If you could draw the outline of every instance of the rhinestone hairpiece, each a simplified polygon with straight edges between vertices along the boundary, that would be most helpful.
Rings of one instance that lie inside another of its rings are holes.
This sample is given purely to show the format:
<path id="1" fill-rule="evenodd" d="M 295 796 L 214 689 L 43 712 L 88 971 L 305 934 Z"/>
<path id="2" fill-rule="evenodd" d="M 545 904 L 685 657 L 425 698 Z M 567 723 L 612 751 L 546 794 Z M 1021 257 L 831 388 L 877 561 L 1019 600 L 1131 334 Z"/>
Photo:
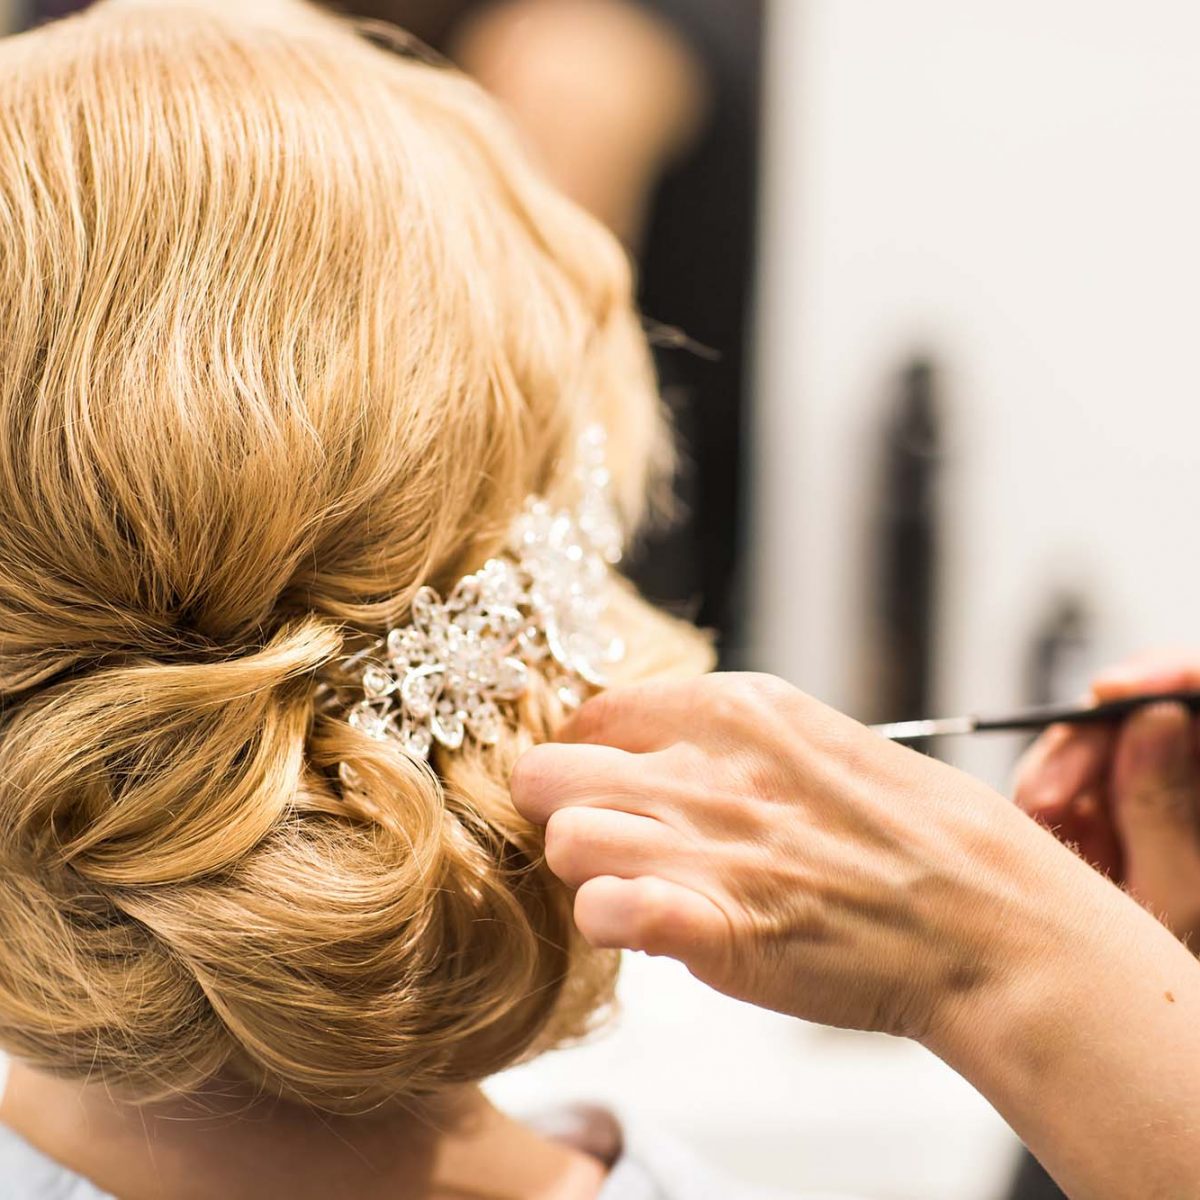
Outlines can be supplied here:
<path id="1" fill-rule="evenodd" d="M 425 761 L 435 744 L 454 751 L 470 740 L 486 745 L 497 741 L 516 701 L 526 692 L 531 671 L 543 672 L 567 707 L 577 706 L 592 688 L 604 686 L 604 670 L 624 657 L 624 643 L 604 627 L 610 567 L 622 558 L 622 529 L 612 500 L 603 426 L 591 425 L 581 436 L 577 474 L 579 499 L 574 509 L 553 509 L 542 498 L 530 498 L 514 522 L 503 551 L 457 583 L 444 600 L 431 586 L 421 587 L 412 598 L 410 621 L 344 662 L 351 684 L 362 693 L 347 713 L 350 724 L 370 736 L 396 742 L 411 756 Z"/>

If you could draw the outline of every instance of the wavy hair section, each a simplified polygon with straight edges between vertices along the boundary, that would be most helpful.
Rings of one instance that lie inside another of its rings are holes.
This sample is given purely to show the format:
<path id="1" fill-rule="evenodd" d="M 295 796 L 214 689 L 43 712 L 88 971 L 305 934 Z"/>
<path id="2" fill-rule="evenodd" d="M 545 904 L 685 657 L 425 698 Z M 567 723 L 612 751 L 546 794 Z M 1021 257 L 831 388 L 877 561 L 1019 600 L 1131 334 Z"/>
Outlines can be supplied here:
<path id="1" fill-rule="evenodd" d="M 291 0 L 256 6 L 111 3 L 0 44 L 0 694 L 0 1044 L 43 1070 L 98 1078 L 139 1100 L 192 1089 L 229 1072 L 310 1105 L 348 1111 L 482 1077 L 584 1029 L 611 989 L 614 960 L 585 950 L 572 931 L 569 897 L 544 869 L 539 835 L 513 812 L 505 783 L 515 758 L 563 717 L 549 688 L 532 688 L 517 725 L 499 746 L 417 764 L 316 707 L 322 676 L 350 640 L 404 619 L 417 586 L 444 586 L 494 552 L 527 493 L 560 500 L 571 476 L 570 449 L 586 420 L 606 422 L 622 512 L 632 528 L 670 460 L 626 262 L 611 237 L 539 179 L 487 98 L 460 75 L 378 50 L 341 22 Z M 631 678 L 703 669 L 703 639 L 614 584 Z M 349 795 L 336 782 L 344 760 L 363 782 Z"/>

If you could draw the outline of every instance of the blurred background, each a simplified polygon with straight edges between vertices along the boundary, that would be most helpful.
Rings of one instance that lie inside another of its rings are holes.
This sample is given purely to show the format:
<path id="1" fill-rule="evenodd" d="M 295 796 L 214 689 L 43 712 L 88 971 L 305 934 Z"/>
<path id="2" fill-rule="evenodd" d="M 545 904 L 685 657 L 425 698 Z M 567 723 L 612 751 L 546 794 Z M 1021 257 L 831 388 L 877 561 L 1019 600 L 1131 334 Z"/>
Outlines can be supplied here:
<path id="1" fill-rule="evenodd" d="M 651 538 L 631 569 L 649 593 L 719 632 L 723 665 L 769 669 L 864 720 L 904 718 L 1076 697 L 1092 670 L 1145 644 L 1200 641 L 1194 616 L 1200 569 L 1190 541 L 1200 489 L 1194 438 L 1199 439 L 1200 197 L 1200 6 L 1188 0 L 634 0 L 353 0 L 339 7 L 399 25 L 482 80 L 508 107 L 549 173 L 618 232 L 640 265 L 640 297 L 683 448 L 683 521 Z M 712 996 L 671 963 L 631 957 L 622 984 L 623 1012 L 608 1035 L 493 1080 L 493 1095 L 520 1110 L 591 1098 L 673 1131 L 748 1180 L 890 1200 L 1024 1200 L 1053 1195 L 1019 1159 L 1019 1145 L 987 1105 L 927 1053 L 889 1038 L 819 1030 Z M 1022 742 L 1000 737 L 937 751 L 1003 789 Z M 0 0 L 0 23 L 10 29 L 70 10 L 70 0 Z M 407 53 L 413 48 L 376 27 L 372 35 Z"/>

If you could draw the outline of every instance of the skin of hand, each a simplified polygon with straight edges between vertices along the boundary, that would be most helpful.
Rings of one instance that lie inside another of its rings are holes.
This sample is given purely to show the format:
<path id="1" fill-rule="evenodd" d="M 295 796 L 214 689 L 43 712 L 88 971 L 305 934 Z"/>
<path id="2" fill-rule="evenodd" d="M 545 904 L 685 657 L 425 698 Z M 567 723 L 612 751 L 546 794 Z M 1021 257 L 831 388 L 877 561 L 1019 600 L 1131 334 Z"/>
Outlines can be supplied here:
<path id="1" fill-rule="evenodd" d="M 1200 726 L 1181 705 L 1154 705 L 1137 712 L 1116 727 L 1053 727 L 1034 744 L 1018 768 L 1014 797 L 1020 807 L 1078 850 L 1083 857 L 1128 891 L 1195 950 L 1200 939 Z M 1096 700 L 1200 687 L 1200 652 L 1160 651 L 1140 656 L 1099 676 L 1092 687 Z"/>
<path id="2" fill-rule="evenodd" d="M 529 819 L 545 824 L 549 867 L 574 889 L 576 923 L 591 942 L 672 954 L 711 986 L 755 1003 L 819 1022 L 922 1037 L 937 1023 L 939 1004 L 1031 959 L 1058 930 L 1059 915 L 1030 900 L 1033 879 L 1060 848 L 994 791 L 949 767 L 891 743 L 770 676 L 716 675 L 688 684 L 650 685 L 597 697 L 586 704 L 561 734 L 563 742 L 535 748 L 520 761 L 510 783 L 515 803 Z M 996 926 L 1006 930 L 1006 945 L 996 945 Z M 1072 905 L 1065 893 L 1055 910 Z"/>
<path id="3" fill-rule="evenodd" d="M 1146 913 L 996 792 L 952 768 L 899 747 L 768 675 L 718 675 L 684 684 L 653 684 L 602 694 L 585 704 L 554 743 L 536 747 L 519 760 L 510 784 L 515 804 L 531 820 L 546 825 L 546 861 L 575 892 L 575 921 L 590 943 L 674 956 L 709 986 L 758 1005 L 819 1022 L 902 1034 L 921 1040 L 983 1091 L 1072 1195 L 1093 1198 L 1188 1196 L 1180 1181 L 1200 1179 L 1200 1074 L 1184 1064 L 1200 1060 L 1200 965 Z"/>

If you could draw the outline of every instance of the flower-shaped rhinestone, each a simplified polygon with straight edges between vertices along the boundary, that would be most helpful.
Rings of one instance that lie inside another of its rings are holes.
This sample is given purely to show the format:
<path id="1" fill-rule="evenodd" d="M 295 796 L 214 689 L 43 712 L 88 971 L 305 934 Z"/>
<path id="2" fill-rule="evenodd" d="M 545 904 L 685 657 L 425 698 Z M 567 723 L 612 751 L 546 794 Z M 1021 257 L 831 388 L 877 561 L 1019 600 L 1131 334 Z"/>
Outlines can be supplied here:
<path id="1" fill-rule="evenodd" d="M 605 669 L 623 657 L 623 644 L 603 628 L 610 568 L 621 556 L 621 526 L 611 499 L 609 475 L 604 460 L 605 435 L 601 426 L 586 430 L 580 449 L 580 498 L 575 510 L 554 510 L 543 500 L 531 498 L 515 521 L 504 553 L 458 583 L 444 601 L 432 587 L 422 587 L 413 598 L 409 624 L 389 630 L 387 637 L 348 661 L 363 694 L 347 715 L 351 724 L 372 737 L 397 741 L 409 755 L 426 760 L 435 742 L 448 750 L 458 750 L 468 738 L 485 745 L 495 743 L 505 726 L 507 709 L 525 693 L 531 669 L 545 673 L 568 705 L 582 701 L 589 687 L 603 686 Z"/>

